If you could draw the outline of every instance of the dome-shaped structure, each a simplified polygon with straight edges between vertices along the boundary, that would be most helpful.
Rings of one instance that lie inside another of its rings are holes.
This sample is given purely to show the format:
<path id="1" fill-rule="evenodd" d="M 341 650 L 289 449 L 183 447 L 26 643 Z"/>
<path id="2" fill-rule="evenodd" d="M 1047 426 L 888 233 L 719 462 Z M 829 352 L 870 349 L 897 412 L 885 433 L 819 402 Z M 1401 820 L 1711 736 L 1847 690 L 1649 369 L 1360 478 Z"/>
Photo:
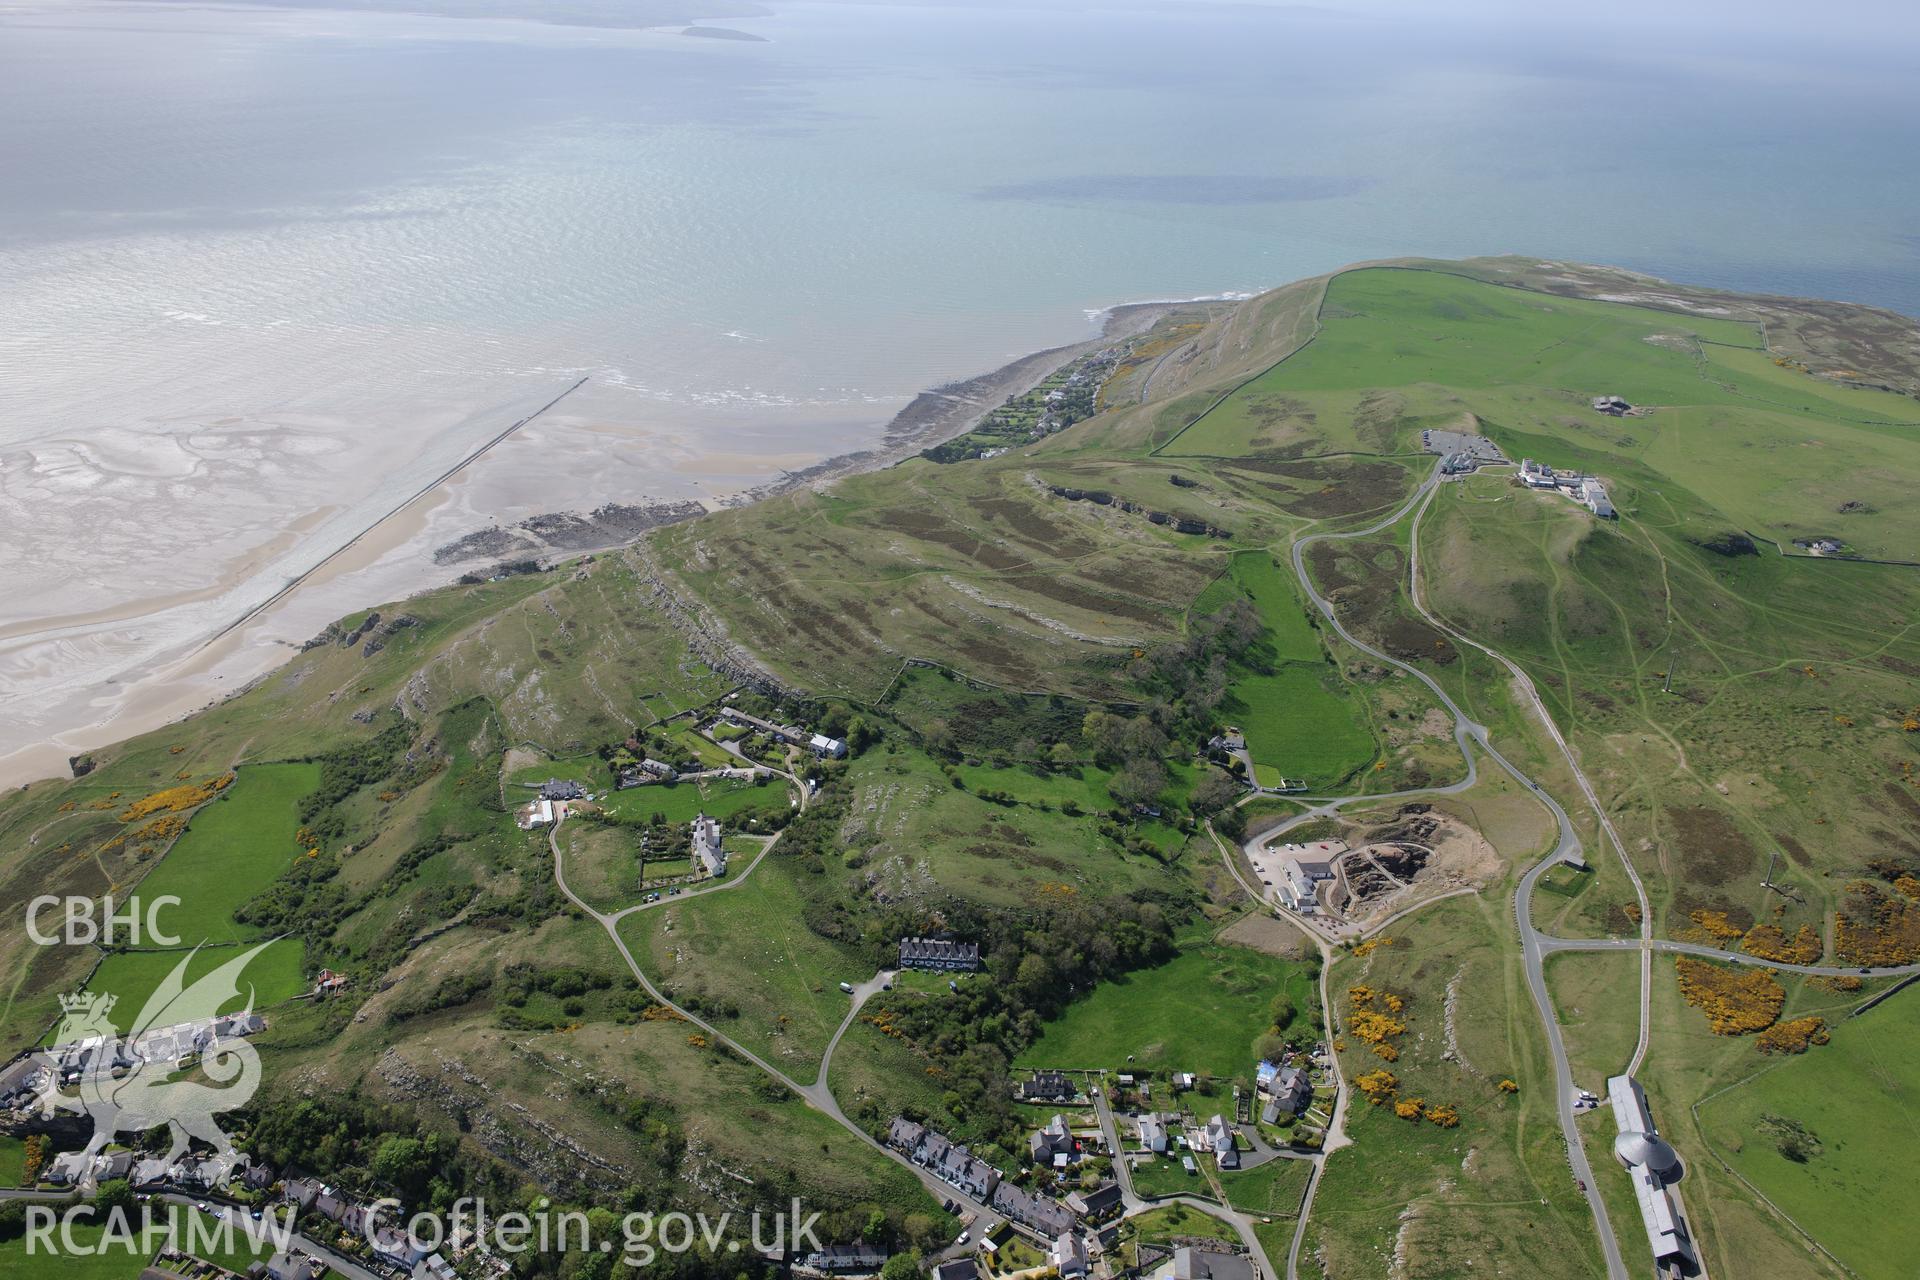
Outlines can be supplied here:
<path id="1" fill-rule="evenodd" d="M 1614 1146 L 1616 1156 L 1629 1167 L 1641 1166 L 1665 1180 L 1670 1178 L 1679 1170 L 1679 1159 L 1674 1149 L 1656 1134 L 1629 1130 L 1618 1133 Z"/>

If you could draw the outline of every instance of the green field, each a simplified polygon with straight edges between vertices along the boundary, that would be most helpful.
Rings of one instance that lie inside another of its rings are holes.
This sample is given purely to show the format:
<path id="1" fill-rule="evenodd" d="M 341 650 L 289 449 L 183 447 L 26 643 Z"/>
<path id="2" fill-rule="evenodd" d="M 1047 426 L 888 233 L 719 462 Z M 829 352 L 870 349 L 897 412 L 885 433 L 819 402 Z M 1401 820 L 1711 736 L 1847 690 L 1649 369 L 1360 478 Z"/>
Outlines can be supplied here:
<path id="1" fill-rule="evenodd" d="M 801 920 L 802 872 L 776 851 L 735 887 L 710 892 L 626 918 L 620 929 L 655 982 L 691 1009 L 720 1011 L 711 1020 L 729 1036 L 802 1080 L 811 1081 L 828 1038 L 845 1015 L 849 999 L 837 988 L 841 981 L 859 982 L 873 976 L 873 970 L 849 952 L 811 932 Z"/>
<path id="2" fill-rule="evenodd" d="M 1006 793 L 1022 804 L 1060 806 L 1067 803 L 1078 805 L 1084 812 L 1098 812 L 1113 808 L 1116 804 L 1107 788 L 1113 772 L 1092 763 L 1059 770 L 1022 767 L 1005 767 L 964 762 L 955 766 L 956 771 L 966 784 L 968 790 L 977 794 L 990 791 Z"/>
<path id="3" fill-rule="evenodd" d="M 599 804 L 608 814 L 630 821 L 647 821 L 657 814 L 670 824 L 686 824 L 703 812 L 727 825 L 730 819 L 758 816 L 762 818 L 790 807 L 792 790 L 783 779 L 761 778 L 753 781 L 722 779 L 684 781 L 671 784 L 651 784 L 610 793 Z"/>
<path id="4" fill-rule="evenodd" d="M 595 754 L 561 759 L 552 759 L 515 769 L 507 778 L 507 797 L 510 803 L 519 804 L 531 797 L 532 789 L 552 780 L 575 781 L 591 792 L 605 789 L 611 784 L 607 763 Z"/>
<path id="5" fill-rule="evenodd" d="M 1137 1193 L 1144 1197 L 1154 1198 L 1181 1195 L 1211 1199 L 1211 1188 L 1199 1172 L 1187 1173 L 1178 1154 L 1171 1151 L 1167 1154 L 1141 1160 L 1132 1167 L 1132 1179 Z"/>
<path id="6" fill-rule="evenodd" d="M 1632 1057 L 1637 1043 L 1639 1007 L 1639 955 L 1630 951 L 1610 953 L 1562 953 L 1548 957 L 1545 971 L 1573 1075 L 1579 1086 L 1604 1094 L 1603 1081 L 1623 1070 Z"/>
<path id="7" fill-rule="evenodd" d="M 1231 1225 L 1193 1206 L 1182 1204 L 1174 1204 L 1153 1209 L 1126 1220 L 1122 1228 L 1123 1239 L 1149 1243 L 1166 1243 L 1183 1236 L 1212 1238 L 1235 1243 L 1239 1237 Z"/>
<path id="8" fill-rule="evenodd" d="M 1195 601 L 1194 613 L 1212 613 L 1238 597 L 1252 602 L 1265 625 L 1266 633 L 1250 652 L 1239 656 L 1220 716 L 1243 729 L 1259 782 L 1276 786 L 1281 777 L 1305 781 L 1315 790 L 1328 788 L 1371 763 L 1377 748 L 1355 690 L 1344 684 L 1327 661 L 1320 635 L 1310 621 L 1291 570 L 1264 552 L 1242 552 L 1233 556 L 1228 570 Z"/>
<path id="9" fill-rule="evenodd" d="M 1245 948 L 1214 943 L 1191 946 L 1166 963 L 1102 986 L 1068 1007 L 1018 1059 L 1017 1065 L 1074 1068 L 1124 1069 L 1130 1060 L 1145 1070 L 1174 1070 L 1219 1077 L 1252 1077 L 1254 1043 L 1269 1027 L 1269 1003 L 1282 989 L 1292 995 L 1298 1014 L 1293 1028 L 1308 1036 L 1315 1005 L 1311 980 L 1303 966 Z"/>
<path id="10" fill-rule="evenodd" d="M 71 1233 L 78 1252 L 66 1252 L 57 1229 L 53 1238 L 57 1251 L 52 1254 L 41 1248 L 30 1253 L 27 1237 L 0 1243 L 0 1274 L 23 1277 L 59 1276 L 66 1280 L 134 1280 L 156 1253 L 162 1238 L 157 1231 L 136 1242 L 116 1240 L 104 1243 L 105 1227 L 76 1224 Z"/>
<path id="11" fill-rule="evenodd" d="M 319 766 L 312 764 L 262 764 L 242 767 L 229 787 L 199 811 L 156 869 L 139 884 L 139 895 L 149 903 L 167 894 L 180 897 L 180 905 L 162 913 L 164 927 L 188 946 L 204 941 L 238 941 L 256 936 L 256 932 L 235 922 L 233 912 L 269 887 L 298 856 L 299 802 L 319 784 Z"/>
<path id="12" fill-rule="evenodd" d="M 188 985 L 247 952 L 247 947 L 209 945 L 195 954 L 188 951 L 131 951 L 107 955 L 86 987 L 88 991 L 114 995 L 118 1000 L 112 1016 L 124 1032 L 148 1000 L 180 963 L 192 955 L 183 977 Z M 303 992 L 307 987 L 302 968 L 302 945 L 295 939 L 271 941 L 248 965 L 240 977 L 239 994 L 214 1008 L 193 1007 L 177 1016 L 167 1016 L 159 1025 L 241 1009 L 247 1005 L 249 985 L 253 992 L 252 1006 L 262 1011 Z"/>
<path id="13" fill-rule="evenodd" d="M 219 1225 L 193 1209 L 170 1205 L 154 1207 L 156 1213 L 166 1216 L 139 1234 L 108 1234 L 104 1225 L 90 1225 L 77 1220 L 68 1233 L 79 1251 L 67 1252 L 62 1230 L 56 1226 L 53 1236 L 54 1252 L 38 1249 L 30 1252 L 27 1238 L 0 1243 L 0 1274 L 15 1276 L 57 1275 L 78 1280 L 133 1280 L 171 1235 L 184 1246 L 195 1245 L 194 1256 L 242 1275 L 251 1262 L 271 1256 L 273 1249 L 268 1241 L 255 1242 L 238 1225 L 232 1229 L 232 1248 L 209 1248 L 207 1241 L 225 1243 L 225 1237 L 216 1233 Z M 320 1280 L 338 1280 L 337 1273 L 327 1270 Z M 185 1219 L 190 1213 L 200 1225 L 197 1229 Z"/>
<path id="14" fill-rule="evenodd" d="M 740 763 L 738 759 L 698 732 L 689 723 L 677 722 L 663 728 L 662 733 L 673 742 L 687 751 L 704 766 L 710 768 L 721 768 L 736 766 Z"/>
<path id="15" fill-rule="evenodd" d="M 1263 1216 L 1296 1218 L 1312 1169 L 1311 1162 L 1302 1159 L 1277 1158 L 1251 1169 L 1240 1171 L 1222 1171 L 1219 1176 L 1230 1205 L 1244 1212 Z"/>
<path id="16" fill-rule="evenodd" d="M 1867 554 L 1912 559 L 1920 518 L 1899 496 L 1916 460 L 1911 427 L 1920 423 L 1920 409 L 1911 398 L 1821 381 L 1771 363 L 1755 324 L 1504 288 L 1441 271 L 1376 268 L 1341 273 L 1328 284 L 1320 332 L 1312 343 L 1235 391 L 1181 434 L 1164 455 L 1238 456 L 1305 443 L 1330 452 L 1392 453 L 1417 449 L 1419 427 L 1445 425 L 1465 407 L 1517 458 L 1521 449 L 1553 465 L 1657 473 L 1686 486 L 1745 528 L 1780 538 L 1838 535 Z M 1650 417 L 1615 421 L 1591 411 L 1589 401 L 1602 392 L 1656 408 Z M 1861 504 L 1841 521 L 1834 514 L 1847 501 Z"/>
<path id="17" fill-rule="evenodd" d="M 1887 1190 L 1909 1183 L 1914 1145 L 1920 1141 L 1920 994 L 1908 990 L 1858 1018 L 1838 1021 L 1830 1044 L 1769 1065 L 1752 1078 L 1712 1097 L 1698 1109 L 1702 1128 L 1720 1155 L 1821 1245 L 1862 1277 L 1910 1274 L 1914 1240 L 1911 1220 L 1888 1209 Z M 1804 1160 L 1788 1159 L 1779 1146 L 1789 1124 L 1811 1133 L 1817 1141 Z"/>
<path id="18" fill-rule="evenodd" d="M 574 892 L 600 910 L 614 911 L 640 900 L 644 876 L 639 833 L 625 828 L 571 819 L 563 825 L 558 838 L 564 853 L 567 882 Z M 660 860 L 659 869 L 662 873 L 671 865 L 680 875 L 690 872 L 689 856 Z"/>
<path id="19" fill-rule="evenodd" d="M 0 1135 L 0 1187 L 16 1187 L 20 1185 L 24 1167 L 25 1152 L 23 1140 L 9 1135 Z"/>
<path id="20" fill-rule="evenodd" d="M 1563 898 L 1575 898 L 1594 883 L 1595 877 L 1593 870 L 1581 870 L 1562 865 L 1554 868 L 1536 881 L 1536 886 L 1541 892 L 1553 894 Z"/>
<path id="21" fill-rule="evenodd" d="M 1284 566 L 1265 552 L 1240 552 L 1231 559 L 1229 571 L 1194 603 L 1196 612 L 1212 612 L 1239 595 L 1253 602 L 1266 626 L 1274 660 L 1285 662 L 1321 662 L 1325 656 L 1318 632 L 1313 624 L 1290 567 Z"/>
<path id="22" fill-rule="evenodd" d="M 885 749 L 864 752 L 848 769 L 854 792 L 852 813 L 843 832 L 847 863 L 871 870 L 885 892 L 904 894 L 924 889 L 920 862 L 942 890 L 1005 906 L 1031 904 L 1035 892 L 1108 892 L 1181 883 L 1177 862 L 1168 861 L 1178 846 L 1177 834 L 1160 823 L 1140 823 L 1129 830 L 1147 837 L 1159 852 L 1151 855 L 1124 850 L 1099 832 L 1102 819 L 1091 812 L 1073 816 L 1020 803 L 1006 805 L 987 801 L 970 789 L 956 788 L 925 753 L 889 743 Z M 1063 785 L 1064 774 L 1044 781 L 1015 768 L 974 775 L 1001 787 Z"/>
<path id="23" fill-rule="evenodd" d="M 1375 744 L 1363 711 L 1351 693 L 1340 686 L 1333 669 L 1322 664 L 1287 663 L 1271 674 L 1248 674 L 1232 683 L 1224 710 L 1237 720 L 1257 765 L 1290 779 L 1306 781 L 1311 789 L 1323 790 L 1348 777 L 1374 760 Z"/>

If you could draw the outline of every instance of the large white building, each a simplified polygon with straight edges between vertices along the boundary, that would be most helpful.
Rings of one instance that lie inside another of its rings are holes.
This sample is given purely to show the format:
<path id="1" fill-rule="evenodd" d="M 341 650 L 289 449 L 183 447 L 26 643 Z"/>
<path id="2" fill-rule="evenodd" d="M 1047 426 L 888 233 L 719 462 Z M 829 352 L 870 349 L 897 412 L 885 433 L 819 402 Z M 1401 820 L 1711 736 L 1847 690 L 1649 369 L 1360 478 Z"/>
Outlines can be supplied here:
<path id="1" fill-rule="evenodd" d="M 1577 498 L 1596 515 L 1602 518 L 1613 518 L 1616 514 L 1606 490 L 1599 480 L 1588 476 L 1583 482 Z"/>
<path id="2" fill-rule="evenodd" d="M 1693 1247 L 1680 1207 L 1668 1188 L 1682 1173 L 1679 1156 L 1657 1133 L 1642 1089 L 1630 1076 L 1622 1075 L 1608 1079 L 1608 1096 L 1618 1131 L 1614 1146 L 1615 1155 L 1629 1175 L 1653 1257 L 1661 1267 L 1678 1267 L 1690 1272 L 1696 1267 Z"/>
<path id="3" fill-rule="evenodd" d="M 1334 878 L 1334 862 L 1348 847 L 1343 840 L 1323 840 L 1303 844 L 1287 843 L 1272 851 L 1280 855 L 1272 881 L 1276 893 L 1284 905 L 1302 915 L 1314 915 L 1318 910 L 1317 888 L 1320 883 Z"/>
<path id="4" fill-rule="evenodd" d="M 721 829 L 717 821 L 703 813 L 696 817 L 692 826 L 692 855 L 696 864 L 709 876 L 719 876 L 725 873 L 727 862 L 727 853 L 724 846 Z"/>

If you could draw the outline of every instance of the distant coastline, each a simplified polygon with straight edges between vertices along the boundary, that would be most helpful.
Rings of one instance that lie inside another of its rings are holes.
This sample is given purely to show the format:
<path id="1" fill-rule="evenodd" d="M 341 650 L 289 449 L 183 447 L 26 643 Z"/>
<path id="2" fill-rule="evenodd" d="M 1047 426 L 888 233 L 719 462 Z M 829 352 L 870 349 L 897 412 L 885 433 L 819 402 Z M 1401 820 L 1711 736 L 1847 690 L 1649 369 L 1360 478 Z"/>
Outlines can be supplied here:
<path id="1" fill-rule="evenodd" d="M 461 578 L 484 577 L 503 570 L 516 571 L 629 545 L 650 530 L 896 464 L 969 430 L 984 414 L 1033 387 L 1062 365 L 1115 339 L 1142 332 L 1176 307 L 1235 299 L 1218 297 L 1124 303 L 1086 313 L 1101 329 L 1094 337 L 1030 353 L 987 372 L 930 388 L 916 395 L 873 434 L 873 446 L 836 454 L 720 498 L 604 505 L 592 511 L 550 511 L 505 525 L 474 528 L 432 549 L 428 562 L 444 576 L 378 599 L 354 598 L 339 605 L 337 615 L 442 589 Z M 210 630 L 193 648 L 137 683 L 100 689 L 92 707 L 105 714 L 84 724 L 61 725 L 0 755 L 0 785 L 16 785 L 64 774 L 72 757 L 161 728 L 239 694 L 271 676 L 298 651 L 298 641 L 248 645 L 248 637 L 305 596 L 302 588 L 323 588 L 346 555 L 369 563 L 398 552 L 420 533 L 427 512 L 452 490 L 445 476 L 360 533 L 351 549 L 343 547 L 264 604 Z"/>
<path id="2" fill-rule="evenodd" d="M 1030 353 L 985 373 L 922 390 L 885 424 L 874 447 L 834 455 L 721 499 L 710 506 L 681 501 L 607 507 L 588 512 L 554 511 L 531 517 L 505 528 L 491 527 L 464 534 L 434 550 L 434 563 L 445 566 L 471 565 L 508 559 L 555 558 L 612 550 L 632 542 L 654 528 L 693 519 L 713 509 L 735 508 L 856 474 L 885 469 L 968 431 L 986 414 L 1010 398 L 1024 393 L 1063 365 L 1111 341 L 1145 331 L 1172 309 L 1204 303 L 1232 303 L 1252 294 L 1122 303 L 1088 312 L 1089 318 L 1102 321 L 1098 336 Z"/>
<path id="3" fill-rule="evenodd" d="M 689 26 L 680 32 L 684 36 L 720 40 L 726 40 L 744 42 L 767 43 L 767 38 L 759 35 L 730 28 L 703 26 Z"/>

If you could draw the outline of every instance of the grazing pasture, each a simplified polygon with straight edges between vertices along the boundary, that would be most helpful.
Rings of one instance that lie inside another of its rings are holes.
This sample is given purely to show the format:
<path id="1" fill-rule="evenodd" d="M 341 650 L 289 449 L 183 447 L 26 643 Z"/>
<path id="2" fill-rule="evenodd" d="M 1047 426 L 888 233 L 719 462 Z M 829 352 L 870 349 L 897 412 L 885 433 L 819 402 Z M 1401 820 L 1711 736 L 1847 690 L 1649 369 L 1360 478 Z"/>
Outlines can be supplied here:
<path id="1" fill-rule="evenodd" d="M 1911 1221 L 1887 1209 L 1886 1190 L 1905 1184 L 1911 1175 L 1913 1145 L 1920 1137 L 1920 992 L 1898 994 L 1859 1018 L 1841 1018 L 1832 1025 L 1832 1042 L 1800 1055 L 1763 1063 L 1752 1077 L 1710 1097 L 1699 1109 L 1701 1127 L 1718 1154 L 1807 1233 L 1860 1276 L 1899 1275 L 1911 1266 L 1913 1238 Z"/>
<path id="2" fill-rule="evenodd" d="M 1284 991 L 1292 997 L 1297 1014 L 1292 1029 L 1310 1037 L 1317 999 L 1309 969 L 1297 963 L 1238 946 L 1204 943 L 1186 948 L 1170 961 L 1105 984 L 1070 1005 L 1017 1060 L 1017 1066 L 1125 1069 L 1131 1061 L 1139 1069 L 1184 1071 L 1227 1079 L 1253 1075 L 1253 1043 L 1269 1029 L 1272 997 Z"/>
<path id="3" fill-rule="evenodd" d="M 597 803 L 609 814 L 626 821 L 646 821 L 659 814 L 668 824 L 685 824 L 702 812 L 730 826 L 736 818 L 743 827 L 747 816 L 763 818 L 790 808 L 791 789 L 783 779 L 765 777 L 749 781 L 742 779 L 703 779 L 664 784 L 655 783 L 613 792 Z"/>
<path id="4" fill-rule="evenodd" d="M 246 952 L 247 947 L 214 945 L 194 951 L 183 950 L 118 952 L 106 956 L 87 985 L 87 991 L 115 996 L 116 1004 L 112 1016 L 118 1029 L 126 1033 L 148 999 L 183 961 L 188 963 L 182 979 L 189 985 Z M 265 1009 L 303 992 L 307 987 L 302 968 L 302 945 L 295 939 L 280 939 L 267 944 L 240 975 L 238 994 L 212 1008 L 202 1007 L 201 1001 L 165 1016 L 159 1025 L 239 1010 L 251 1002 L 256 1009 Z"/>
<path id="5" fill-rule="evenodd" d="M 297 843 L 299 801 L 319 785 L 319 765 L 303 763 L 245 765 L 237 771 L 234 782 L 194 814 L 188 826 L 158 866 L 139 884 L 139 896 L 149 903 L 167 894 L 181 898 L 180 906 L 162 910 L 161 919 L 167 930 L 189 946 L 202 942 L 239 941 L 254 937 L 258 932 L 233 920 L 234 911 L 269 887 L 303 851 Z"/>

